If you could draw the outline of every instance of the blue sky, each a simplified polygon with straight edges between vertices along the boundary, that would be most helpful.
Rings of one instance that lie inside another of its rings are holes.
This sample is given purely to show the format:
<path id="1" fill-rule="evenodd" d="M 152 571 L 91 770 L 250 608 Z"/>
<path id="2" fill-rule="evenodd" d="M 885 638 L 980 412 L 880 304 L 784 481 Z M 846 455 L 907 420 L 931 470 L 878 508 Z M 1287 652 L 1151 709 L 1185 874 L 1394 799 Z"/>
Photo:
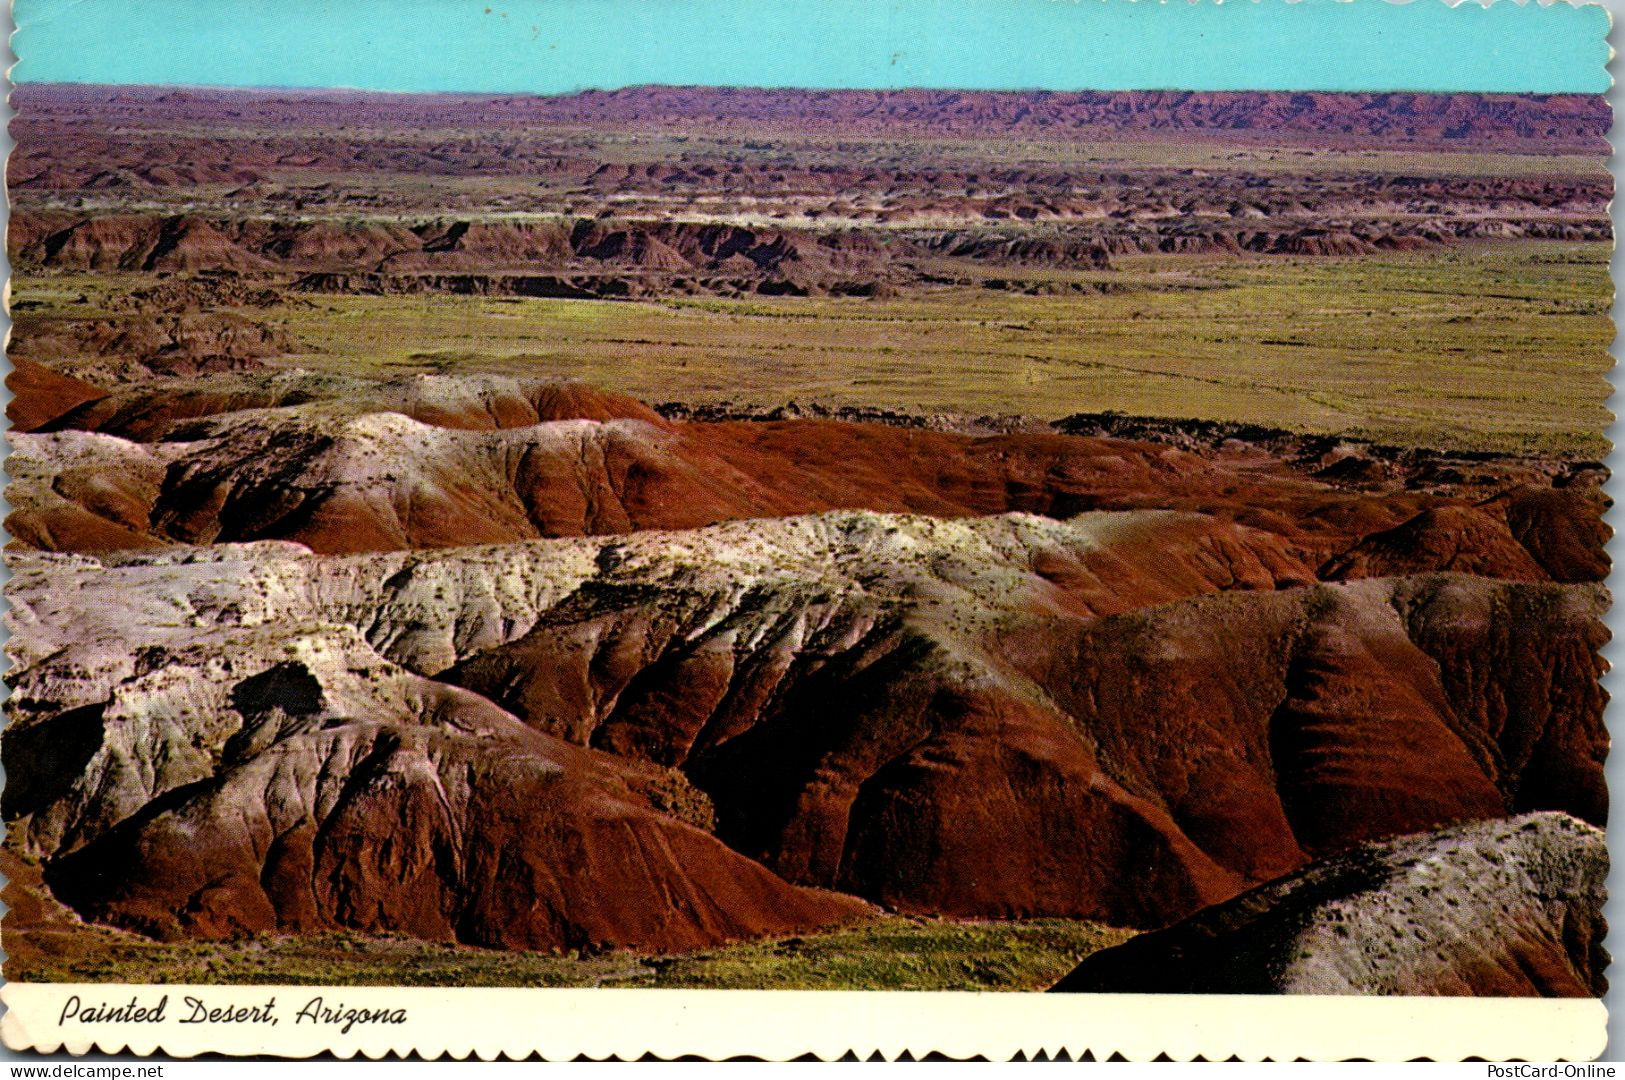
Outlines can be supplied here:
<path id="1" fill-rule="evenodd" d="M 206 0 L 16 0 L 15 80 L 280 86 L 341 86 L 385 90 L 521 91 L 549 93 L 650 83 L 830 87 L 1299 89 L 1607 92 L 1607 14 L 1601 6 L 1446 5 L 1440 0 L 1395 5 L 1382 0 L 1230 0 L 1221 4 L 1114 0 Z"/>

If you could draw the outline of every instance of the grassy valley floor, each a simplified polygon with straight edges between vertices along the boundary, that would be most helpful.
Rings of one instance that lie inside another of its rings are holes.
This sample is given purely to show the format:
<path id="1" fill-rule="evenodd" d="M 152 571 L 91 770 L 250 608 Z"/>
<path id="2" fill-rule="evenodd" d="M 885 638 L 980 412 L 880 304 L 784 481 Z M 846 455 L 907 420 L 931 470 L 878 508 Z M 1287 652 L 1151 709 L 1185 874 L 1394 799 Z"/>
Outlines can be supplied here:
<path id="1" fill-rule="evenodd" d="M 1351 258 L 1148 256 L 1124 258 L 1116 271 L 999 270 L 998 289 L 966 285 L 884 300 L 828 298 L 664 298 L 637 302 L 421 295 L 295 295 L 240 314 L 284 334 L 295 350 L 270 364 L 378 377 L 425 371 L 578 378 L 646 401 L 772 407 L 791 401 L 925 413 L 1014 414 L 1048 420 L 1096 411 L 1262 424 L 1408 446 L 1532 454 L 1599 455 L 1606 452 L 1610 324 L 1607 244 L 1525 241 Z M 142 274 L 24 274 L 15 285 L 21 341 L 68 320 L 110 318 L 129 310 Z M 1030 296 L 1023 290 L 1075 285 L 1093 292 Z"/>
<path id="2" fill-rule="evenodd" d="M 737 944 L 686 954 L 664 956 L 622 951 L 587 956 L 498 951 L 343 933 L 219 942 L 162 943 L 89 926 L 16 932 L 6 937 L 6 978 L 26 982 L 124 982 L 194 984 L 456 986 L 503 987 L 647 987 L 709 989 L 948 990 L 1041 990 L 1050 986 L 1085 956 L 1128 939 L 1133 933 L 1088 922 L 1058 919 L 995 923 L 884 917 L 870 924 L 780 940 Z"/>

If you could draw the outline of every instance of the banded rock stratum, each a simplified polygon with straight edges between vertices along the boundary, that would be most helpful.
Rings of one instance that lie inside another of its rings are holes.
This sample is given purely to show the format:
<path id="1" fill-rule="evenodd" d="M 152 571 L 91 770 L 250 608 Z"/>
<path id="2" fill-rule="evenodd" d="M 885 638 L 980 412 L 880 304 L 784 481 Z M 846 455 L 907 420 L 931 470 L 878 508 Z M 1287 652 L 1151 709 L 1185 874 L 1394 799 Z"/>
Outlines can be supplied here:
<path id="1" fill-rule="evenodd" d="M 1540 808 L 1603 820 L 1599 588 L 1441 574 L 1273 589 L 1286 556 L 1276 536 L 1199 515 L 1154 511 L 1053 519 L 1021 514 L 950 520 L 849 511 L 665 532 L 337 557 L 278 541 L 91 555 L 12 552 L 13 714 L 6 807 L 57 896 L 88 918 L 164 936 L 342 927 L 531 949 L 616 944 L 665 950 L 865 916 L 867 900 L 899 911 L 1002 917 L 1060 913 L 1155 927 L 1368 838 Z"/>

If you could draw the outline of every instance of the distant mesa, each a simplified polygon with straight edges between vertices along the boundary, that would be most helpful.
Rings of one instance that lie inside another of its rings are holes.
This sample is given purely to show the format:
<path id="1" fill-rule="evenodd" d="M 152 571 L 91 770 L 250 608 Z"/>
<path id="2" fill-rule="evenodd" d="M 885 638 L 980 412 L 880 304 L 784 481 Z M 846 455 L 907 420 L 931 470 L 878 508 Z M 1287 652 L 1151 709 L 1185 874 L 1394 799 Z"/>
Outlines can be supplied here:
<path id="1" fill-rule="evenodd" d="M 234 123 L 284 124 L 309 122 L 339 104 L 351 125 L 434 128 L 487 124 L 701 124 L 719 128 L 751 127 L 768 121 L 794 130 L 923 136 L 950 135 L 1061 140 L 1076 139 L 1080 132 L 1122 134 L 1176 132 L 1187 139 L 1238 136 L 1322 138 L 1330 145 L 1359 146 L 1370 142 L 1474 145 L 1529 141 L 1554 142 L 1584 152 L 1603 152 L 1611 118 L 1603 95 L 1130 91 L 1032 92 L 949 90 L 808 90 L 648 86 L 556 96 L 500 95 L 373 94 L 351 91 L 297 93 L 199 88 L 25 84 L 14 95 L 22 122 L 102 108 L 115 98 L 124 115 L 161 112 L 176 121 L 220 122 L 229 108 Z M 254 163 L 242 162 L 242 182 L 252 182 Z"/>
<path id="2" fill-rule="evenodd" d="M 1601 96 L 1102 92 L 830 91 L 644 87 L 554 97 L 258 91 L 27 84 L 20 88 L 8 253 L 19 270 L 235 274 L 303 296 L 440 294 L 577 299 L 770 296 L 880 298 L 964 286 L 1032 295 L 1085 294 L 1131 287 L 1111 271 L 1126 258 L 1150 254 L 1345 258 L 1487 240 L 1610 240 L 1607 176 L 1576 171 L 1498 176 L 1322 169 L 1333 152 L 1380 149 L 1606 155 L 1609 112 Z M 1067 156 L 1081 139 L 1122 144 L 1126 158 L 1076 161 Z M 680 151 L 646 155 L 649 130 L 683 131 Z M 941 139 L 988 143 L 986 155 L 941 154 Z M 443 179 L 460 193 L 450 199 L 430 195 L 423 177 Z M 1015 161 L 998 146 L 1014 138 L 1036 151 Z M 460 131 L 453 141 L 402 133 Z"/>
<path id="3" fill-rule="evenodd" d="M 968 234 L 961 229 L 761 228 L 651 220 L 613 223 L 454 222 L 411 227 L 384 221 L 344 224 L 187 215 L 168 217 L 126 213 L 92 217 L 20 206 L 13 216 L 9 244 L 13 264 L 24 269 L 295 273 L 295 291 L 375 294 L 425 292 L 610 299 L 675 292 L 731 294 L 869 296 L 950 280 L 998 280 L 988 272 L 997 268 L 1072 271 L 1109 271 L 1116 256 L 1148 253 L 1343 256 L 1416 249 L 1491 236 L 1548 236 L 1553 239 L 1606 240 L 1611 233 L 1606 217 L 1588 212 L 1571 222 L 1487 223 L 1468 215 L 1419 225 L 1396 217 L 1330 229 L 1287 220 L 1263 226 L 1191 222 L 1175 217 L 1107 226 L 1057 210 L 1039 227 Z"/>

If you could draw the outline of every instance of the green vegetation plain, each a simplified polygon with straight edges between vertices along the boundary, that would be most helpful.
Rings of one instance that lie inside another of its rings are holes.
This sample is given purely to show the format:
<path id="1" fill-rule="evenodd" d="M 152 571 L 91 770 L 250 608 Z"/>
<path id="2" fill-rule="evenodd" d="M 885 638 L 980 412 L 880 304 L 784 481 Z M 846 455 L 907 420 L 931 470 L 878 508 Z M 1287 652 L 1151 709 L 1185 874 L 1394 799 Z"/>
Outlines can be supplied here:
<path id="1" fill-rule="evenodd" d="M 280 305 L 242 313 L 288 330 L 300 349 L 276 364 L 375 376 L 413 371 L 476 371 L 577 378 L 653 402 L 772 407 L 790 402 L 975 415 L 1015 414 L 1050 420 L 1081 412 L 1117 411 L 1129 414 L 1254 423 L 1438 449 L 1599 456 L 1607 451 L 1611 285 L 1606 244 L 1488 242 L 1436 250 L 1357 257 L 1146 256 L 1125 258 L 1111 271 L 999 271 L 1005 287 L 947 286 L 889 299 L 749 297 L 605 301 L 412 295 L 289 295 Z M 151 280 L 139 275 L 51 274 L 20 276 L 14 293 L 22 335 L 39 320 L 110 315 L 119 294 Z M 1022 289 L 1058 286 L 1086 291 L 1030 296 Z"/>
<path id="2" fill-rule="evenodd" d="M 289 937 L 258 937 L 226 942 L 160 942 L 90 927 L 36 929 L 8 941 L 7 979 L 26 982 L 135 982 L 173 984 L 348 985 L 535 987 L 643 987 L 720 989 L 1035 990 L 1049 987 L 1087 954 L 1124 941 L 1133 933 L 1083 921 L 1050 919 L 1016 922 L 955 922 L 887 916 L 869 924 L 786 939 L 743 943 L 683 954 L 657 955 L 626 951 L 559 955 L 432 944 L 403 937 L 375 937 L 335 932 Z"/>
<path id="3" fill-rule="evenodd" d="M 1125 258 L 1120 270 L 1073 277 L 1112 292 L 1033 296 L 984 288 L 949 289 L 890 300 L 778 298 L 615 301 L 499 300 L 439 296 L 325 297 L 282 314 L 288 328 L 315 352 L 296 363 L 347 370 L 470 369 L 579 378 L 647 400 L 771 407 L 788 401 L 969 414 L 1016 414 L 1047 419 L 1093 410 L 1258 423 L 1422 447 L 1597 455 L 1606 452 L 1611 287 L 1604 245 L 1500 244 L 1431 253 L 1352 258 Z"/>

